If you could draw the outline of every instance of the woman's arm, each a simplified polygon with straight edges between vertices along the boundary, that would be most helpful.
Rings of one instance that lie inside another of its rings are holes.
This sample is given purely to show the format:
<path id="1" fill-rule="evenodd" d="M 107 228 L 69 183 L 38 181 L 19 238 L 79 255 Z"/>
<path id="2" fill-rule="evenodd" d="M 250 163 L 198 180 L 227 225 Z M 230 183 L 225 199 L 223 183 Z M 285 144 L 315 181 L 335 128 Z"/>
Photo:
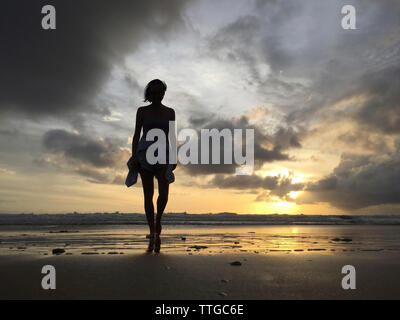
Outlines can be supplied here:
<path id="1" fill-rule="evenodd" d="M 132 141 L 132 156 L 135 160 L 136 156 L 136 151 L 137 147 L 140 137 L 140 135 L 143 123 L 143 111 L 142 107 L 139 107 L 137 111 L 136 118 L 135 132 Z"/>

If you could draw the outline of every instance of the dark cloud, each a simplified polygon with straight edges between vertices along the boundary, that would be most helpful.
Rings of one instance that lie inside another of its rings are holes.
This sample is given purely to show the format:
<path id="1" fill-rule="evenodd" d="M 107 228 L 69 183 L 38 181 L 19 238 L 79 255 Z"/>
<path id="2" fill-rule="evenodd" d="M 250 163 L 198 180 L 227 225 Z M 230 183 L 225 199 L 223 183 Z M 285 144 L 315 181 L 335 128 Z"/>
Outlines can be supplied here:
<path id="1" fill-rule="evenodd" d="M 68 159 L 76 160 L 98 168 L 115 167 L 120 167 L 123 160 L 127 156 L 128 152 L 127 150 L 121 148 L 123 141 L 116 139 L 106 138 L 102 140 L 96 140 L 90 137 L 72 133 L 59 129 L 46 131 L 43 137 L 43 146 L 49 151 L 63 154 Z"/>
<path id="2" fill-rule="evenodd" d="M 8 136 L 11 137 L 15 137 L 19 135 L 20 133 L 20 131 L 19 130 L 15 128 L 11 129 L 7 129 L 7 128 L 5 129 L 0 129 L 0 135 Z"/>
<path id="3" fill-rule="evenodd" d="M 375 132 L 370 130 L 364 130 L 358 127 L 357 127 L 345 132 L 337 136 L 337 142 L 344 144 L 346 148 L 354 150 L 355 146 L 365 151 L 381 153 L 385 153 L 392 150 L 390 143 L 386 140 L 384 135 Z"/>
<path id="4" fill-rule="evenodd" d="M 103 173 L 98 170 L 85 167 L 83 168 L 78 168 L 73 172 L 81 176 L 88 177 L 87 181 L 91 182 L 92 183 L 102 184 L 106 184 L 110 183 L 110 178 L 108 174 Z"/>
<path id="5" fill-rule="evenodd" d="M 248 15 L 248 16 L 239 17 L 237 20 L 218 30 L 218 32 L 207 39 L 208 48 L 209 52 L 212 52 L 215 58 L 222 62 L 228 61 L 245 63 L 251 70 L 254 77 L 258 77 L 257 69 L 254 65 L 256 61 L 254 55 L 248 48 L 254 47 L 254 43 L 260 28 L 259 20 L 257 16 L 252 16 Z"/>
<path id="6" fill-rule="evenodd" d="M 354 119 L 369 127 L 380 130 L 385 133 L 389 134 L 396 133 L 400 133 L 400 67 L 389 68 L 376 73 L 366 75 L 359 81 L 360 85 L 359 91 L 368 97 L 367 101 L 362 106 L 360 110 L 354 115 Z"/>
<path id="7" fill-rule="evenodd" d="M 305 195 L 298 198 L 296 202 L 300 203 L 315 202 L 328 202 L 337 208 L 348 210 L 358 209 L 374 205 L 389 204 L 400 204 L 400 162 L 399 153 L 398 153 L 378 156 L 379 155 L 365 155 L 343 154 L 339 165 L 333 170 L 332 174 L 314 183 L 309 183 L 305 189 Z"/>
<path id="8" fill-rule="evenodd" d="M 280 127 L 276 133 L 274 133 L 273 138 L 275 146 L 277 146 L 281 149 L 296 148 L 300 148 L 301 144 L 299 140 L 298 132 L 297 132 L 292 128 L 287 128 Z"/>
<path id="9" fill-rule="evenodd" d="M 231 176 L 221 175 L 216 175 L 209 183 L 210 186 L 217 187 L 223 189 L 228 189 L 249 190 L 262 188 L 263 189 L 270 189 L 268 190 L 274 189 L 278 186 L 279 182 L 279 176 L 271 176 L 263 177 L 256 175 Z"/>
<path id="10" fill-rule="evenodd" d="M 291 148 L 297 148 L 301 147 L 299 140 L 299 133 L 293 129 L 289 128 L 280 127 L 275 134 L 271 135 L 267 134 L 263 128 L 256 124 L 250 123 L 250 118 L 245 115 L 230 119 L 226 119 L 216 116 L 215 114 L 207 115 L 202 114 L 196 117 L 189 117 L 190 127 L 195 129 L 199 138 L 198 146 L 199 162 L 201 158 L 201 138 L 200 129 L 216 129 L 220 132 L 224 129 L 228 129 L 233 136 L 234 129 L 242 129 L 243 154 L 245 154 L 245 129 L 254 129 L 254 153 L 255 169 L 260 168 L 264 163 L 281 160 L 293 160 L 285 151 Z M 231 173 L 235 173 L 235 169 L 239 167 L 235 162 L 232 154 L 232 164 L 211 164 L 212 147 L 210 142 L 209 147 L 209 164 L 190 164 L 182 166 L 185 171 L 191 174 L 210 174 L 223 173 L 227 174 Z M 222 163 L 224 157 L 224 141 L 222 137 L 220 141 L 220 158 Z"/>
<path id="11" fill-rule="evenodd" d="M 96 139 L 87 135 L 73 133 L 63 130 L 58 129 L 47 131 L 43 137 L 43 144 L 45 151 L 42 155 L 34 160 L 34 164 L 43 167 L 51 167 L 56 168 L 58 172 L 71 172 L 75 174 L 86 178 L 90 183 L 111 184 L 123 184 L 124 180 L 120 177 L 127 173 L 126 163 L 130 156 L 130 152 L 122 140 L 117 138 L 112 138 Z"/>
<path id="12" fill-rule="evenodd" d="M 382 142 L 385 136 L 396 135 L 400 134 L 400 69 L 397 65 L 378 70 L 367 71 L 361 75 L 343 83 L 331 82 L 331 91 L 330 93 L 326 85 L 319 85 L 316 89 L 321 98 L 317 98 L 306 107 L 289 113 L 286 118 L 289 124 L 294 126 L 302 124 L 304 127 L 311 123 L 319 123 L 322 132 L 326 123 L 340 123 L 341 119 L 352 120 L 355 126 L 352 133 L 350 132 L 338 136 L 338 140 L 344 141 L 348 143 L 361 141 L 366 149 L 373 149 L 382 151 Z M 353 108 L 336 109 L 331 106 L 337 103 L 354 105 Z M 375 135 L 379 133 L 381 137 Z"/>
<path id="13" fill-rule="evenodd" d="M 124 80 L 126 84 L 130 89 L 135 90 L 138 92 L 142 89 L 137 80 L 130 74 L 125 74 L 124 79 Z"/>
<path id="14" fill-rule="evenodd" d="M 249 193 L 259 193 L 255 201 L 270 201 L 273 196 L 277 197 L 283 200 L 294 201 L 288 194 L 293 191 L 300 191 L 305 187 L 304 183 L 293 183 L 293 172 L 288 175 L 282 175 L 261 177 L 257 175 L 240 176 L 228 175 L 217 175 L 206 185 L 212 187 L 217 187 L 223 189 L 229 189 L 244 190 Z"/>
<path id="15" fill-rule="evenodd" d="M 78 113 L 110 115 L 110 111 L 93 104 L 92 99 L 99 92 L 113 65 L 122 62 L 125 55 L 136 49 L 142 41 L 150 37 L 166 42 L 169 35 L 179 32 L 178 27 L 184 24 L 180 13 L 186 2 L 182 0 L 160 1 L 153 0 L 143 1 L 119 0 L 115 1 L 101 0 L 65 1 L 54 1 L 7 0 L 2 2 L 1 14 L 0 37 L 3 44 L 0 53 L 1 72 L 0 77 L 0 112 L 4 114 L 18 112 L 33 118 L 38 118 L 49 115 L 58 117 L 66 115 L 78 125 L 82 125 L 83 118 L 73 116 Z M 56 6 L 56 30 L 42 30 L 41 25 L 41 7 L 48 4 Z M 126 79 L 133 87 L 136 83 L 134 79 Z"/>

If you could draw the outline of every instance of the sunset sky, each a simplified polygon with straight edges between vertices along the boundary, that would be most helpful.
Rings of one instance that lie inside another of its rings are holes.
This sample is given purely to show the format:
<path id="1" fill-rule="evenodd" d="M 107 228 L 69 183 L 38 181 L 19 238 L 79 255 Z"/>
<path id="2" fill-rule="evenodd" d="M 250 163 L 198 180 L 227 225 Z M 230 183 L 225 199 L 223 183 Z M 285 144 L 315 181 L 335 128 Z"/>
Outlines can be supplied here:
<path id="1" fill-rule="evenodd" d="M 156 78 L 166 81 L 168 88 L 162 103 L 175 109 L 179 130 L 183 128 L 255 128 L 255 167 L 253 176 L 235 176 L 235 165 L 177 165 L 166 212 L 206 213 L 211 212 L 314 214 L 400 214 L 400 4 L 398 0 L 327 1 L 313 0 L 210 0 L 188 1 L 179 0 L 149 1 L 57 1 L 5 0 L 1 7 L 0 94 L 0 213 L 144 212 L 141 182 L 130 188 L 124 186 L 137 108 L 144 105 L 143 90 L 149 81 Z M 341 25 L 341 7 L 350 3 L 356 8 L 357 30 L 344 30 Z M 41 29 L 41 7 L 52 3 L 56 9 L 57 30 Z"/>

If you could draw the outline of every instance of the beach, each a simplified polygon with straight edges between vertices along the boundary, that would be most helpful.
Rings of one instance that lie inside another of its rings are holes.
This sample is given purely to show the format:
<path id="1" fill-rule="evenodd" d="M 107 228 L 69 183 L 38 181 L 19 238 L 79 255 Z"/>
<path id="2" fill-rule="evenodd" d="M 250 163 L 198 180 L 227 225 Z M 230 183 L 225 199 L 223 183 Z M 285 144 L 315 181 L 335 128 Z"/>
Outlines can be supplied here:
<path id="1" fill-rule="evenodd" d="M 0 249 L 1 299 L 210 299 L 400 299 L 400 255 L 399 226 L 164 226 L 160 254 L 145 254 L 147 243 L 145 226 L 1 226 Z M 44 276 L 41 272 L 44 265 L 53 265 L 56 271 L 56 290 L 43 290 L 40 282 Z M 341 271 L 344 265 L 353 265 L 356 271 L 356 290 L 344 290 L 340 284 L 344 275 Z M 53 254 L 53 249 L 61 249 L 65 252 L 58 255 Z"/>
<path id="2" fill-rule="evenodd" d="M 5 299 L 185 299 L 234 299 L 240 300 L 257 299 L 398 299 L 400 295 L 400 281 L 399 276 L 400 254 L 382 254 L 378 256 L 364 253 L 331 255 L 311 254 L 296 255 L 292 254 L 276 254 L 264 256 L 253 254 L 231 255 L 227 254 L 215 256 L 201 255 L 191 256 L 179 254 L 161 254 L 157 255 L 139 254 L 131 254 L 120 256 L 67 256 L 33 257 L 20 256 L 10 259 L 0 258 L 1 283 L 0 298 Z M 351 263 L 357 270 L 357 290 L 343 290 L 341 286 L 341 267 Z M 40 285 L 42 277 L 41 268 L 45 265 L 53 265 L 56 270 L 56 290 L 43 290 Z M 241 261 L 241 266 L 230 266 L 231 261 Z"/>

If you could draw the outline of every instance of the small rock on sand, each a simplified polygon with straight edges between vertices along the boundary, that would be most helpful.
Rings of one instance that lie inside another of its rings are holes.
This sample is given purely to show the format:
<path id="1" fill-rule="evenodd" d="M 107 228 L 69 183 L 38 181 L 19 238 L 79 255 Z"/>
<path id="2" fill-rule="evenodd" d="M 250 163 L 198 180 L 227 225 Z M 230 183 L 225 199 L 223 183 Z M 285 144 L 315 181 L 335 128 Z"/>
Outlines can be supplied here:
<path id="1" fill-rule="evenodd" d="M 65 252 L 65 250 L 60 248 L 55 248 L 57 249 L 53 249 L 52 252 L 53 254 L 57 255 L 61 254 Z"/>
<path id="2" fill-rule="evenodd" d="M 205 246 L 193 245 L 195 246 L 191 246 L 188 248 L 193 248 L 197 250 L 208 248 L 209 247 Z"/>
<path id="3" fill-rule="evenodd" d="M 118 254 L 118 252 L 108 252 L 109 255 L 116 254 Z"/>
<path id="4" fill-rule="evenodd" d="M 230 265 L 235 266 L 240 266 L 243 264 L 239 261 L 234 261 L 230 263 Z"/>
<path id="5" fill-rule="evenodd" d="M 186 240 L 186 237 L 181 237 L 181 240 L 184 241 Z"/>
<path id="6" fill-rule="evenodd" d="M 230 281 L 226 279 L 221 279 L 221 282 L 223 283 L 227 283 Z"/>
<path id="7" fill-rule="evenodd" d="M 331 241 L 338 242 L 342 241 L 343 242 L 350 242 L 353 240 L 349 238 L 334 238 L 332 239 L 331 240 Z"/>
<path id="8" fill-rule="evenodd" d="M 59 230 L 57 231 L 49 231 L 49 233 L 79 233 L 79 231 L 75 231 L 63 230 Z"/>
<path id="9" fill-rule="evenodd" d="M 221 296 L 224 296 L 225 297 L 229 295 L 225 292 L 222 291 L 217 293 Z"/>
<path id="10" fill-rule="evenodd" d="M 85 255 L 97 255 L 100 253 L 96 252 L 83 252 L 80 254 Z"/>

